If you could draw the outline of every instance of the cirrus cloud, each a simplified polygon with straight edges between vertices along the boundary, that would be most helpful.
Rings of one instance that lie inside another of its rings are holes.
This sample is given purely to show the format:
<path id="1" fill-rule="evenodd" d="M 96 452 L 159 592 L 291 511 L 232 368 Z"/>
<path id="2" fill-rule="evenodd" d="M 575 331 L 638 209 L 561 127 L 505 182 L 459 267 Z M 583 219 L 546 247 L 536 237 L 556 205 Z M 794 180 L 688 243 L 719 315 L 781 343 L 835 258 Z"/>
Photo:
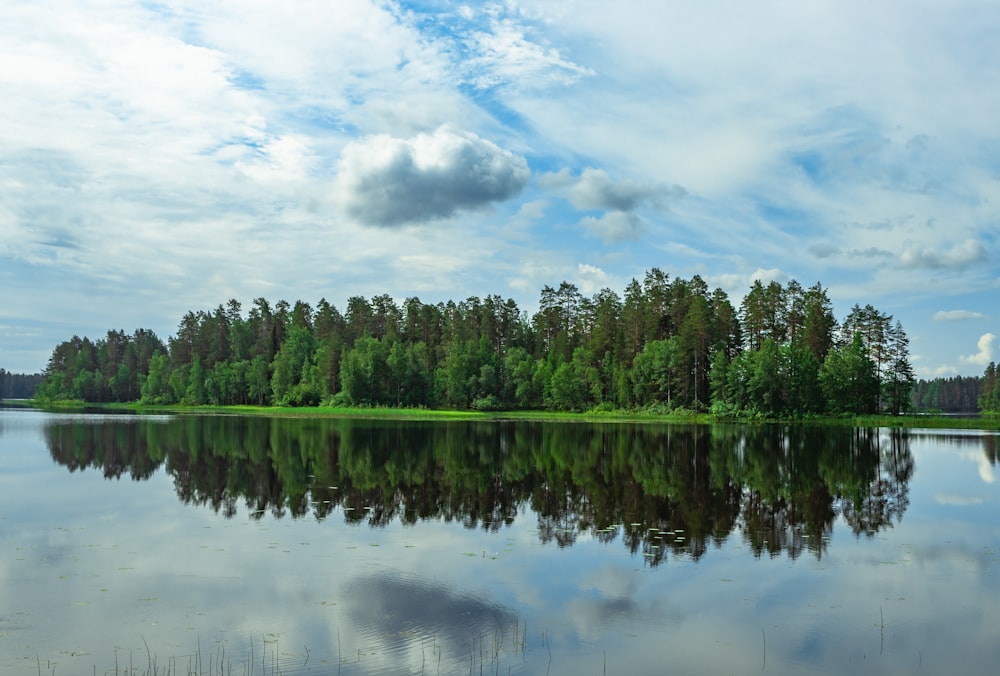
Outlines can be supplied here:
<path id="1" fill-rule="evenodd" d="M 367 225 L 390 226 L 448 218 L 460 210 L 474 209 L 517 196 L 526 184 L 530 174 L 526 160 L 473 133 L 455 130 L 443 125 L 430 134 L 424 133 L 408 139 L 381 134 L 365 137 L 347 144 L 340 157 L 335 185 L 338 202 L 346 214 Z"/>
<path id="2" fill-rule="evenodd" d="M 580 66 L 563 57 L 557 49 L 532 42 L 524 33 L 524 29 L 511 19 L 498 19 L 494 17 L 488 29 L 472 31 L 467 41 L 471 53 L 463 65 L 468 79 L 478 89 L 486 89 L 502 85 L 514 85 L 521 88 L 541 88 L 554 84 L 569 85 L 582 77 L 596 75 L 592 69 Z"/>
<path id="3" fill-rule="evenodd" d="M 984 313 L 962 310 L 952 310 L 950 311 L 939 311 L 933 314 L 934 321 L 951 321 L 974 320 L 985 319 Z"/>

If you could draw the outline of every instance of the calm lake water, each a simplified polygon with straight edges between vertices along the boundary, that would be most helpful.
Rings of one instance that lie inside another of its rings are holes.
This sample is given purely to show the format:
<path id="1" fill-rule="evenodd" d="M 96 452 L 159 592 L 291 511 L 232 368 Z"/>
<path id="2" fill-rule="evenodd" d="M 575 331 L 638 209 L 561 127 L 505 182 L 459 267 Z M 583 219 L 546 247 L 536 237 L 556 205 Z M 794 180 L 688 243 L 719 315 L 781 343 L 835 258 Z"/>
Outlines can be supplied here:
<path id="1" fill-rule="evenodd" d="M 513 422 L 400 422 L 206 416 L 161 417 L 70 415 L 0 408 L 0 674 L 222 673 L 227 674 L 830 674 L 993 673 L 1000 662 L 1000 528 L 996 474 L 998 436 L 990 432 L 785 426 L 700 426 Z"/>

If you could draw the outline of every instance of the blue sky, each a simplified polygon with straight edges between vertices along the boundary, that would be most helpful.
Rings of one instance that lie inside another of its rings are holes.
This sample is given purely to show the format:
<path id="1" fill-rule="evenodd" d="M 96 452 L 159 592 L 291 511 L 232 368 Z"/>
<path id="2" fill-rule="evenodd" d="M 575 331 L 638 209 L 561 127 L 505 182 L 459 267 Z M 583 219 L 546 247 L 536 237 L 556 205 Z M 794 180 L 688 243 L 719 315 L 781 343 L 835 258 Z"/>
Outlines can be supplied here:
<path id="1" fill-rule="evenodd" d="M 653 266 L 686 279 L 697 273 L 738 304 L 754 279 L 824 284 L 841 319 L 855 303 L 874 305 L 904 323 L 918 376 L 976 374 L 1000 355 L 998 233 L 1000 185 L 1000 8 L 991 2 L 579 2 L 550 0 L 477 4 L 438 2 L 165 2 L 17 0 L 0 5 L 0 336 L 0 366 L 13 371 L 41 371 L 55 345 L 75 334 L 101 337 L 110 329 L 150 328 L 166 340 L 187 310 L 211 309 L 230 299 L 328 300 L 342 310 L 351 295 L 417 296 L 427 303 L 498 293 L 532 312 L 542 286 L 570 280 L 588 296 L 607 286 L 618 292 Z"/>

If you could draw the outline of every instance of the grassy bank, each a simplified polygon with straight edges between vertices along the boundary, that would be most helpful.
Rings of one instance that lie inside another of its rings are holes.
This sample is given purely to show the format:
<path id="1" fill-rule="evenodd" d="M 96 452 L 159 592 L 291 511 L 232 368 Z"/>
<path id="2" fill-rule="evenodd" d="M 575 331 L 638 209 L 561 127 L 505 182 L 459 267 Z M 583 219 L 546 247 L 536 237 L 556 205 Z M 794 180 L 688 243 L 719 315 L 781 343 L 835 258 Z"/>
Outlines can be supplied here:
<path id="1" fill-rule="evenodd" d="M 604 421 L 611 422 L 652 422 L 657 421 L 710 423 L 714 421 L 713 416 L 706 414 L 678 413 L 668 415 L 626 411 L 604 412 L 522 411 L 502 411 L 488 412 L 461 410 L 379 407 L 296 407 L 237 405 L 233 406 L 191 405 L 170 405 L 148 406 L 137 403 L 121 403 L 97 404 L 75 401 L 48 402 L 32 401 L 25 404 L 43 410 L 69 412 L 95 412 L 99 411 L 144 414 L 168 414 L 183 415 L 192 414 L 319 418 L 384 419 L 479 421 L 504 420 L 533 420 L 559 422 L 579 421 L 584 422 Z"/>
<path id="2" fill-rule="evenodd" d="M 669 412 L 621 411 L 566 412 L 560 411 L 507 411 L 489 412 L 410 408 L 374 407 L 289 407 L 244 405 L 240 406 L 190 406 L 186 405 L 144 406 L 138 403 L 95 404 L 79 401 L 45 402 L 22 400 L 15 404 L 62 412 L 115 412 L 145 414 L 172 414 L 176 415 L 199 414 L 315 418 L 330 418 L 465 421 L 526 420 L 555 422 L 684 423 L 710 424 L 715 423 L 760 424 L 815 424 L 872 427 L 1000 430 L 1000 416 L 987 416 L 968 418 L 935 414 L 912 414 L 897 416 L 812 416 L 803 418 L 771 419 L 756 417 L 718 417 L 711 414 L 686 411 Z"/>

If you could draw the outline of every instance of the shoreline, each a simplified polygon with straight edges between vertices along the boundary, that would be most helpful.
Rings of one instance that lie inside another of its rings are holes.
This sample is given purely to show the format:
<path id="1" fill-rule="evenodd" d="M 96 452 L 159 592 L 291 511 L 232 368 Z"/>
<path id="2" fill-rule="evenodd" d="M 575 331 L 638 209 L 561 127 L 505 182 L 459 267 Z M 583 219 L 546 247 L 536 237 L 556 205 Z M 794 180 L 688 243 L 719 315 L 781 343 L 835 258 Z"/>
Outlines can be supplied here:
<path id="1" fill-rule="evenodd" d="M 437 409 L 379 407 L 289 407 L 246 405 L 222 406 L 158 405 L 107 403 L 103 404 L 75 401 L 42 403 L 36 400 L 7 400 L 2 405 L 13 408 L 32 408 L 56 412 L 94 412 L 189 415 L 194 414 L 305 418 L 412 420 L 464 421 L 494 421 L 517 420 L 545 422 L 711 424 L 849 425 L 859 427 L 917 428 L 942 428 L 1000 430 L 1000 416 L 965 414 L 914 413 L 897 416 L 885 415 L 843 416 L 823 415 L 792 418 L 768 418 L 752 416 L 724 416 L 686 411 L 665 414 L 639 411 L 599 411 L 579 412 L 557 411 L 472 411 Z"/>

